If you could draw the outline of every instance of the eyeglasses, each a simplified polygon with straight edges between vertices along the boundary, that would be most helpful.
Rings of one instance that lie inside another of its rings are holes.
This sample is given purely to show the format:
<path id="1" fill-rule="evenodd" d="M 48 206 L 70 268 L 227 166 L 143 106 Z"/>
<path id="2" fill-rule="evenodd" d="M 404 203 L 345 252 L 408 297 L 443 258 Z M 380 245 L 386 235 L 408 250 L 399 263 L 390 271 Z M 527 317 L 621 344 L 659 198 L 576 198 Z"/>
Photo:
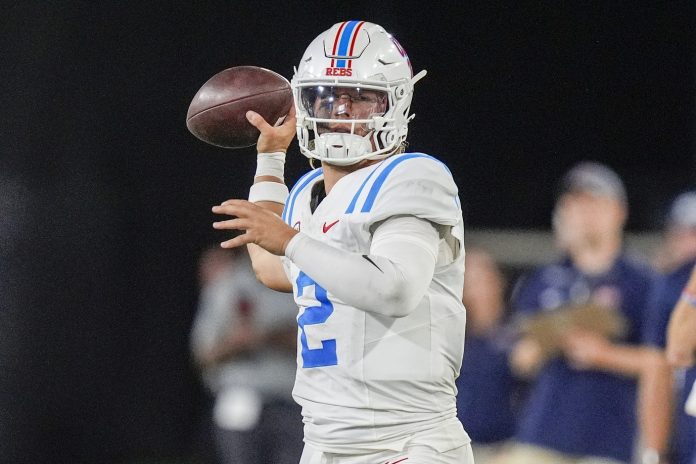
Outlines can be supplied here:
<path id="1" fill-rule="evenodd" d="M 362 104 L 360 103 L 371 104 L 378 103 L 381 99 L 377 95 L 373 94 L 341 92 L 329 95 L 324 95 L 318 97 L 322 103 L 327 103 L 340 102 L 344 100 L 350 100 L 351 104 Z"/>
<path id="2" fill-rule="evenodd" d="M 315 90 L 317 99 L 321 104 L 342 103 L 348 100 L 353 104 L 370 104 L 381 103 L 386 100 L 386 95 L 373 90 L 364 90 L 360 88 L 339 88 L 318 86 Z"/>
<path id="3" fill-rule="evenodd" d="M 344 113 L 348 113 L 354 118 L 360 119 L 382 114 L 386 112 L 388 105 L 388 94 L 382 91 L 357 87 L 322 85 L 304 87 L 301 91 L 301 103 L 307 111 L 310 117 L 331 118 L 335 116 L 334 111 L 340 111 Z"/>

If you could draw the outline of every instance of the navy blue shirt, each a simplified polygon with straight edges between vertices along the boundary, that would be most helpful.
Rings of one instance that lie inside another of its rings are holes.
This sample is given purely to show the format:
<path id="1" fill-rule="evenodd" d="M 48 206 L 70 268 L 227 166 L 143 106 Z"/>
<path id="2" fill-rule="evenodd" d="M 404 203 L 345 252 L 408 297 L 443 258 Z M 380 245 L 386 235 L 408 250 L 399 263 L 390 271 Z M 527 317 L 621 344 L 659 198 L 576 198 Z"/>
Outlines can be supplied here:
<path id="1" fill-rule="evenodd" d="M 515 417 L 514 406 L 516 401 L 517 383 L 511 373 L 508 362 L 508 354 L 510 346 L 510 339 L 503 330 L 497 330 L 487 336 L 478 336 L 467 333 L 463 362 L 460 375 L 456 382 L 458 391 L 457 400 L 458 415 L 466 430 L 474 442 L 489 443 L 501 441 L 512 437 L 515 429 Z"/>
<path id="2" fill-rule="evenodd" d="M 521 417 L 516 436 L 517 440 L 569 454 L 606 457 L 629 463 L 632 455 L 636 426 L 635 410 L 636 380 L 597 370 L 575 370 L 561 357 L 550 361 L 543 367 L 529 393 L 529 398 Z M 609 271 L 601 275 L 584 275 L 567 259 L 559 263 L 541 267 L 522 279 L 513 295 L 513 307 L 519 316 L 530 315 L 540 311 L 552 311 L 565 305 L 592 302 L 619 310 L 626 319 L 628 328 L 625 338 L 617 342 L 627 344 L 640 344 L 643 323 L 654 275 L 648 267 L 621 255 Z"/>
<path id="3" fill-rule="evenodd" d="M 661 347 L 665 347 L 667 327 L 671 313 L 689 279 L 696 260 L 691 260 L 674 271 L 660 278 L 656 286 L 649 314 L 649 323 L 646 327 L 645 334 L 646 343 Z M 696 368 L 691 368 L 676 377 L 676 389 L 677 389 L 675 426 L 671 452 L 673 464 L 696 464 L 696 418 L 688 415 L 684 412 L 684 404 L 696 377 Z"/>

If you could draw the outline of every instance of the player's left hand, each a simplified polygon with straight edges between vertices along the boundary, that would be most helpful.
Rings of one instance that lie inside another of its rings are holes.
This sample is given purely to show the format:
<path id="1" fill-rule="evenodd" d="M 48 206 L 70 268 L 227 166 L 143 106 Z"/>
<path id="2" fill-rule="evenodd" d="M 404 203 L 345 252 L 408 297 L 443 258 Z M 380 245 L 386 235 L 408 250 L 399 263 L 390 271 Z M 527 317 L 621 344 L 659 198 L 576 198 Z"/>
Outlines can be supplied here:
<path id="1" fill-rule="evenodd" d="M 602 336 L 590 331 L 578 329 L 568 330 L 564 336 L 561 345 L 562 350 L 566 358 L 573 368 L 580 370 L 585 370 L 597 367 L 599 359 L 604 351 L 608 349 L 610 342 Z"/>
<path id="2" fill-rule="evenodd" d="M 285 254 L 285 250 L 289 242 L 298 231 L 290 227 L 276 214 L 246 200 L 228 200 L 217 206 L 213 206 L 212 211 L 216 214 L 234 216 L 234 218 L 213 223 L 214 229 L 229 230 L 242 230 L 246 232 L 220 244 L 224 248 L 232 248 L 253 243 L 273 254 L 281 256 Z"/>

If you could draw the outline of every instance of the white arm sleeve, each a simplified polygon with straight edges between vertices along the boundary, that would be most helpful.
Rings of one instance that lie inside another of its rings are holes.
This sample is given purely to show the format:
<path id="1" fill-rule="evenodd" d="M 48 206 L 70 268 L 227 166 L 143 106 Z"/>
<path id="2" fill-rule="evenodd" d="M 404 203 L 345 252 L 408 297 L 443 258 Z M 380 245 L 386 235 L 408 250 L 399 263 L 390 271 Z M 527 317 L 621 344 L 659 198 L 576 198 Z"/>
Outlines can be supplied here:
<path id="1" fill-rule="evenodd" d="M 286 248 L 286 256 L 322 287 L 345 303 L 358 309 L 391 317 L 402 317 L 408 315 L 422 299 L 433 277 L 438 252 L 439 238 L 438 232 L 431 222 L 411 216 L 400 216 L 387 219 L 375 229 L 369 255 L 363 255 L 338 249 L 300 233 L 295 235 Z"/>

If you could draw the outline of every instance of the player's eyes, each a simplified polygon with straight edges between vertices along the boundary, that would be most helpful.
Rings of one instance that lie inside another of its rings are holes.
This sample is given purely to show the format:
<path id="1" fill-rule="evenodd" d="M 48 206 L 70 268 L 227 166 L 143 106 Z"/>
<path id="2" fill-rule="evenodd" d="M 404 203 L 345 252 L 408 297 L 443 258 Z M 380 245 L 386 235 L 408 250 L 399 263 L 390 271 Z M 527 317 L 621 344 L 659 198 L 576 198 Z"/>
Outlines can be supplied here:
<path id="1" fill-rule="evenodd" d="M 358 101 L 362 102 L 371 103 L 376 103 L 378 100 L 376 96 L 372 95 L 361 95 L 358 97 Z"/>
<path id="2" fill-rule="evenodd" d="M 353 94 L 343 93 L 341 94 L 335 94 L 329 98 L 330 101 L 349 100 L 353 103 L 375 103 L 379 100 L 374 95 L 360 94 Z"/>
<path id="3" fill-rule="evenodd" d="M 305 104 L 307 108 L 313 108 L 310 113 L 314 114 L 317 111 L 331 111 L 337 105 L 341 105 L 350 102 L 357 112 L 369 108 L 376 108 L 376 105 L 385 105 L 386 101 L 386 96 L 378 92 L 360 89 L 333 89 L 326 87 L 316 87 L 305 90 L 303 94 Z"/>
<path id="4" fill-rule="evenodd" d="M 335 93 L 330 96 L 329 101 L 348 100 L 352 102 L 354 102 L 356 97 L 347 93 L 343 92 L 341 93 Z"/>

